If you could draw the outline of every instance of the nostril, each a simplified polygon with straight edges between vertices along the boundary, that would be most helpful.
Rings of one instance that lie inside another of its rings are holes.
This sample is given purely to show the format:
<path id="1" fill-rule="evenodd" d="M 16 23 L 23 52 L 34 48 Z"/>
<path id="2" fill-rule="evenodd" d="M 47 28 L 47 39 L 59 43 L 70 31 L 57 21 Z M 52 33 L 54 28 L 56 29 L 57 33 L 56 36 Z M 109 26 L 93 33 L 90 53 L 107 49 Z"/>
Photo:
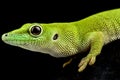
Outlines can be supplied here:
<path id="1" fill-rule="evenodd" d="M 3 35 L 6 37 L 9 35 L 7 33 Z"/>
<path id="2" fill-rule="evenodd" d="M 3 42 L 4 41 L 7 39 L 8 35 L 8 33 L 4 33 L 6 34 L 3 34 L 1 38 L 2 38 Z"/>

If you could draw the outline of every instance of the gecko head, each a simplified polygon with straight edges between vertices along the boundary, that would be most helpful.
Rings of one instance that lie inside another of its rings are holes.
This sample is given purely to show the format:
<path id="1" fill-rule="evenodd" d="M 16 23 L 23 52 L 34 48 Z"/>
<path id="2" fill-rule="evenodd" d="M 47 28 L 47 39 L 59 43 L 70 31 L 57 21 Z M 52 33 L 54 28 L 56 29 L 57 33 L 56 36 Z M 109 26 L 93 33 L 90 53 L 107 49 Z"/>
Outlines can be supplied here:
<path id="1" fill-rule="evenodd" d="M 65 53 L 63 54 L 68 55 L 68 53 L 72 53 L 75 52 L 75 49 L 72 41 L 74 41 L 74 34 L 70 31 L 68 30 L 70 29 L 63 28 L 66 26 L 61 25 L 61 26 L 57 24 L 52 23 L 50 24 L 42 24 L 32 23 L 29 23 L 25 24 L 20 28 L 4 34 L 2 36 L 2 40 L 6 43 L 11 45 L 16 46 L 29 50 L 38 52 L 47 53 L 53 56 L 58 57 L 65 56 L 63 55 L 59 55 L 59 53 Z"/>

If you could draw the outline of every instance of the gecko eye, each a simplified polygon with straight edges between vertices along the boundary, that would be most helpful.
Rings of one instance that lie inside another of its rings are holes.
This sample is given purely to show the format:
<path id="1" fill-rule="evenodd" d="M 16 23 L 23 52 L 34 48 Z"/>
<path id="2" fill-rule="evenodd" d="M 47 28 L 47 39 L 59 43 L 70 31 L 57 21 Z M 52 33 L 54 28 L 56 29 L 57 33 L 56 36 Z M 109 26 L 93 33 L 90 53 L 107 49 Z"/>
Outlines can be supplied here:
<path id="1" fill-rule="evenodd" d="M 31 35 L 36 36 L 40 34 L 41 32 L 41 27 L 39 26 L 35 26 L 37 25 L 33 26 L 30 28 L 30 33 Z"/>

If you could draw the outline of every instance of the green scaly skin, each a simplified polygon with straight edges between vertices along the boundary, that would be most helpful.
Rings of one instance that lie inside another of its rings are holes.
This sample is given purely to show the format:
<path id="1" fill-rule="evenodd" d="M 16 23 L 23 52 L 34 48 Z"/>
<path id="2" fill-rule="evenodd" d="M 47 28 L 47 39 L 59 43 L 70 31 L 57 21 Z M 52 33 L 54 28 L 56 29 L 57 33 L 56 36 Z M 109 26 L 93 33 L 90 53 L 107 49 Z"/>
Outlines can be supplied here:
<path id="1" fill-rule="evenodd" d="M 79 67 L 78 71 L 80 72 L 84 70 L 86 68 L 87 64 L 91 65 L 95 63 L 96 59 L 96 56 L 100 54 L 103 46 L 108 43 L 115 40 L 120 38 L 120 9 L 112 9 L 114 10 L 110 10 L 95 14 L 84 19 L 78 21 L 62 23 L 47 23 L 49 24 L 41 23 L 42 24 L 36 23 L 29 23 L 25 24 L 20 28 L 4 34 L 2 36 L 2 40 L 6 43 L 11 45 L 20 47 L 28 50 L 45 53 L 55 57 L 65 57 L 77 54 L 87 50 L 88 49 L 90 49 L 88 55 L 81 60 L 78 66 Z M 36 28 L 38 29 L 35 29 Z"/>

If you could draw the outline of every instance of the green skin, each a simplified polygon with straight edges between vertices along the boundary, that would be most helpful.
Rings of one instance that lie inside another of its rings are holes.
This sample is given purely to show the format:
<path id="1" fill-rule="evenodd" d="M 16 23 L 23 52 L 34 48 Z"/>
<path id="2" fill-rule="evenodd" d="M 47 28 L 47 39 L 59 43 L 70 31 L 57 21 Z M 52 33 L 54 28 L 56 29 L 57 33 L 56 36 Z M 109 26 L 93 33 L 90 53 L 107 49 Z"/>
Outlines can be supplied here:
<path id="1" fill-rule="evenodd" d="M 96 56 L 100 54 L 103 46 L 108 43 L 115 40 L 120 38 L 120 9 L 113 9 L 115 10 L 110 10 L 95 14 L 84 19 L 78 21 L 62 23 L 52 23 L 44 24 L 46 23 L 41 24 L 37 23 L 29 23 L 25 24 L 20 28 L 4 34 L 2 36 L 2 40 L 6 43 L 11 45 L 20 47 L 28 50 L 45 53 L 55 57 L 65 57 L 77 54 L 87 50 L 90 49 L 88 55 L 81 60 L 78 66 L 79 67 L 78 71 L 80 72 L 84 70 L 88 64 L 90 65 L 94 64 L 96 60 Z M 42 31 L 34 31 L 32 32 L 33 27 L 34 27 L 37 26 L 42 29 L 40 30 Z M 57 35 L 57 36 L 54 35 L 58 34 Z M 65 65 L 67 65 L 66 63 Z"/>

